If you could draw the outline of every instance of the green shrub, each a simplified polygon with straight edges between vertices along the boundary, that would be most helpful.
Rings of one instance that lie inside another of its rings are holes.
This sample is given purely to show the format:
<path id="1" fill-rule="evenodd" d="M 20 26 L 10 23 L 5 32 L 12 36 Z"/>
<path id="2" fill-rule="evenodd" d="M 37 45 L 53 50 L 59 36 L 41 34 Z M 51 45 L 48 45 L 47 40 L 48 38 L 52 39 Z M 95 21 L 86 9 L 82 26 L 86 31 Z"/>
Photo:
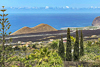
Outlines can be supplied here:
<path id="1" fill-rule="evenodd" d="M 34 44 L 33 43 L 32 48 L 35 48 L 36 50 L 36 45 Z"/>
<path id="2" fill-rule="evenodd" d="M 100 60 L 100 55 L 96 55 L 98 56 L 95 56 L 94 60 Z"/>
<path id="3" fill-rule="evenodd" d="M 42 67 L 40 66 L 49 67 L 54 67 L 63 66 L 63 63 L 61 58 L 56 51 L 57 50 L 53 51 L 48 50 L 48 48 L 40 48 L 40 50 L 36 49 L 35 48 L 34 53 L 29 55 L 29 58 L 32 59 L 37 62 L 36 65 L 36 67 Z"/>
<path id="4" fill-rule="evenodd" d="M 87 45 L 90 46 L 92 45 L 92 42 L 91 41 L 87 41 Z"/>
<path id="5" fill-rule="evenodd" d="M 94 61 L 95 56 L 98 56 L 94 53 L 90 53 L 86 55 L 85 55 L 80 58 L 80 61 L 89 62 L 94 62 L 95 60 Z"/>
<path id="6" fill-rule="evenodd" d="M 59 45 L 58 52 L 59 56 L 64 60 L 65 59 L 64 54 L 65 56 L 64 51 L 65 51 L 64 47 L 63 38 L 62 37 L 64 36 L 61 36 L 61 41 L 59 41 Z"/>
<path id="7" fill-rule="evenodd" d="M 98 62 L 94 62 L 92 66 L 93 67 L 100 67 L 100 60 L 98 64 Z"/>
<path id="8" fill-rule="evenodd" d="M 90 46 L 92 47 L 88 46 L 86 47 L 85 50 L 85 54 L 91 53 L 95 53 L 96 55 L 100 55 L 100 47 L 96 45 L 97 46 Z"/>
<path id="9" fill-rule="evenodd" d="M 13 49 L 15 50 L 19 50 L 21 49 L 17 46 Z"/>
<path id="10" fill-rule="evenodd" d="M 22 48 L 23 51 L 26 51 L 27 49 L 26 45 L 25 47 L 24 45 Z"/>
<path id="11" fill-rule="evenodd" d="M 78 67 L 83 67 L 83 65 L 78 65 Z"/>
<path id="12" fill-rule="evenodd" d="M 52 49 L 58 49 L 58 41 L 53 41 L 50 45 Z"/>

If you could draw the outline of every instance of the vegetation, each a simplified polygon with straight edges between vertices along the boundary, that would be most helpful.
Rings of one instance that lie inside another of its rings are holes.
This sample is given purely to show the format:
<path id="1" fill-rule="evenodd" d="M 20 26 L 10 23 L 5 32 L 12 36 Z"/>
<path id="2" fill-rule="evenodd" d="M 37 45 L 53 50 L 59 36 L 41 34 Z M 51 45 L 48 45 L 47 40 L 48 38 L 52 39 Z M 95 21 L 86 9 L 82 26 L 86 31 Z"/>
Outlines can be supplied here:
<path id="1" fill-rule="evenodd" d="M 0 31 L 1 31 L 2 41 L 1 39 L 2 43 L 2 47 L 0 48 L 2 48 L 2 52 L 1 57 L 3 58 L 0 59 L 2 64 L 2 65 L 0 66 L 5 67 L 5 57 L 3 57 L 7 55 L 5 54 L 9 52 L 6 52 L 7 49 L 5 48 L 8 48 L 3 45 L 7 42 L 5 39 L 6 36 L 8 35 L 6 31 L 10 28 L 11 25 L 10 24 L 7 17 L 5 20 L 4 17 L 5 17 L 9 14 L 4 14 L 4 12 L 7 10 L 3 8 L 5 7 L 3 6 L 1 7 L 4 9 L 0 10 L 3 12 L 3 15 L 1 13 L 0 16 L 4 18 L 0 19 L 1 23 L 0 21 L 1 26 Z M 10 31 L 9 35 L 11 33 Z M 6 57 L 6 59 L 7 59 L 7 58 Z"/>
<path id="2" fill-rule="evenodd" d="M 78 61 L 79 59 L 79 39 L 78 30 L 76 30 L 76 40 L 74 46 L 74 51 L 73 55 L 74 57 L 74 61 Z"/>
<path id="3" fill-rule="evenodd" d="M 81 34 L 80 45 L 80 56 L 83 56 L 84 55 L 84 51 L 83 40 L 83 35 L 81 30 Z"/>
<path id="4" fill-rule="evenodd" d="M 64 47 L 63 40 L 63 36 L 61 36 L 61 41 L 59 41 L 59 44 L 58 53 L 61 57 L 62 59 L 63 57 L 63 61 L 65 59 L 64 56 L 65 58 L 64 50 L 65 52 Z"/>
<path id="5" fill-rule="evenodd" d="M 62 64 L 62 59 L 60 57 L 57 53 L 58 52 L 54 51 L 48 50 L 48 48 L 40 48 L 40 50 L 37 50 L 37 49 L 33 52 L 36 54 L 31 54 L 30 57 L 31 60 L 33 58 L 34 61 L 36 61 L 37 67 L 45 66 L 48 65 L 50 67 L 55 66 L 53 67 L 60 66 L 58 67 L 62 66 L 63 62 Z"/>
<path id="6" fill-rule="evenodd" d="M 70 35 L 70 29 L 68 27 L 67 33 L 67 37 L 66 50 L 66 61 L 71 61 L 72 59 L 72 55 L 71 50 L 72 48 Z"/>
<path id="7" fill-rule="evenodd" d="M 58 42 L 60 41 L 53 41 L 52 44 L 48 44 L 50 45 L 52 49 L 58 49 L 59 48 L 58 44 L 60 44 Z"/>

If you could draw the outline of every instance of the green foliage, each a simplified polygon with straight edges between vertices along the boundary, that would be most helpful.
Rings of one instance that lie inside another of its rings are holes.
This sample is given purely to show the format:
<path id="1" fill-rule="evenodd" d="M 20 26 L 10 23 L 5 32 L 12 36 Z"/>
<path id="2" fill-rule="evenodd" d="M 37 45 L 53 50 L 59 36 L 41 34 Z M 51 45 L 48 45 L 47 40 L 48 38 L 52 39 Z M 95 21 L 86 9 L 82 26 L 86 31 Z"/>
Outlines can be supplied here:
<path id="1" fill-rule="evenodd" d="M 62 37 L 64 36 L 61 36 L 61 41 L 59 41 L 59 44 L 58 53 L 62 58 L 64 61 L 64 49 L 63 38 Z"/>
<path id="2" fill-rule="evenodd" d="M 36 50 L 36 45 L 34 44 L 33 43 L 32 48 L 35 48 Z"/>
<path id="3" fill-rule="evenodd" d="M 98 38 L 98 41 L 100 41 L 100 38 Z"/>
<path id="4" fill-rule="evenodd" d="M 58 41 L 56 40 L 57 41 L 53 41 L 50 45 L 52 49 L 58 49 Z"/>
<path id="5" fill-rule="evenodd" d="M 89 62 L 94 62 L 95 60 L 95 56 L 98 56 L 94 53 L 90 53 L 88 54 L 87 54 L 81 57 L 80 60 L 80 61 Z"/>
<path id="6" fill-rule="evenodd" d="M 51 51 L 47 49 L 49 48 L 40 48 L 40 50 L 36 49 L 35 48 L 34 53 L 29 55 L 29 58 L 32 59 L 37 62 L 36 67 L 42 67 L 40 66 L 49 67 L 53 67 L 62 66 L 63 64 L 62 60 L 59 55 L 58 55 L 56 51 Z"/>
<path id="7" fill-rule="evenodd" d="M 27 47 L 26 46 L 22 46 L 22 50 L 25 51 L 27 50 Z"/>
<path id="8" fill-rule="evenodd" d="M 48 62 L 48 60 L 50 56 L 50 51 L 48 51 L 48 48 L 40 48 L 40 50 L 37 49 L 35 50 L 34 51 L 35 54 L 32 56 L 34 56 L 34 60 L 39 62 L 37 63 L 40 64 L 43 62 Z"/>
<path id="9" fill-rule="evenodd" d="M 83 56 L 84 55 L 84 51 L 83 40 L 83 35 L 81 30 L 81 34 L 80 45 L 80 56 Z"/>
<path id="10" fill-rule="evenodd" d="M 2 62 L 2 60 L 1 62 L 2 56 L 2 46 L 0 46 L 0 67 Z"/>
<path id="11" fill-rule="evenodd" d="M 18 59 L 18 57 L 16 56 L 13 56 L 9 57 L 6 61 L 6 62 L 17 61 Z"/>
<path id="12" fill-rule="evenodd" d="M 100 60 L 100 55 L 97 55 L 97 57 L 96 55 L 94 59 L 96 60 Z"/>
<path id="13" fill-rule="evenodd" d="M 71 50 L 72 48 L 70 35 L 70 28 L 68 28 L 67 33 L 67 37 L 66 50 L 66 59 L 67 61 L 71 61 L 72 59 L 72 55 Z"/>
<path id="14" fill-rule="evenodd" d="M 13 49 L 15 50 L 20 50 L 20 49 L 17 44 L 15 48 Z"/>
<path id="15" fill-rule="evenodd" d="M 100 40 L 98 40 L 95 44 L 99 46 L 100 48 Z"/>
<path id="16" fill-rule="evenodd" d="M 96 55 L 100 55 L 100 47 L 96 45 L 94 46 L 90 46 L 92 47 L 88 46 L 86 47 L 84 52 L 86 53 L 84 54 L 95 53 Z"/>
<path id="17" fill-rule="evenodd" d="M 95 63 L 91 66 L 94 67 L 100 67 L 100 63 Z"/>
<path id="18" fill-rule="evenodd" d="M 70 36 L 71 40 L 71 43 L 74 44 L 76 40 L 73 36 Z"/>
<path id="19" fill-rule="evenodd" d="M 27 60 L 24 62 L 25 66 L 26 67 L 31 67 L 33 66 L 29 64 L 29 60 Z"/>
<path id="20" fill-rule="evenodd" d="M 5 14 L 3 13 L 7 10 L 3 8 L 5 7 L 3 6 L 1 7 L 4 9 L 0 10 L 1 11 L 3 12 L 2 16 L 0 13 L 1 18 L 2 17 L 4 18 L 0 19 L 0 24 L 1 24 L 0 28 L 1 26 L 0 31 L 2 33 L 0 33 L 2 37 L 2 41 L 1 39 L 2 43 L 2 53 L 1 57 L 2 57 L 0 60 L 2 65 L 0 66 L 5 66 L 5 57 L 3 56 L 7 56 L 8 52 L 6 52 L 6 50 L 4 46 L 4 44 L 8 41 L 4 38 L 8 35 L 6 32 L 10 27 L 11 26 L 8 20 L 8 18 L 3 19 L 5 18 L 3 17 L 5 17 L 9 14 Z M 6 53 L 7 53 L 7 54 L 6 55 Z M 7 59 L 7 58 L 6 57 L 6 59 Z"/>
<path id="21" fill-rule="evenodd" d="M 95 62 L 93 63 L 92 67 L 100 67 L 100 55 L 94 57 Z"/>
<path id="22" fill-rule="evenodd" d="M 87 41 L 87 46 L 91 46 L 92 45 L 92 41 Z"/>
<path id="23" fill-rule="evenodd" d="M 13 50 L 11 45 L 6 45 L 5 48 L 7 51 L 12 51 Z"/>
<path id="24" fill-rule="evenodd" d="M 76 40 L 74 46 L 74 51 L 73 55 L 74 57 L 74 61 L 78 61 L 79 59 L 79 39 L 78 30 L 76 30 Z"/>
<path id="25" fill-rule="evenodd" d="M 78 65 L 78 67 L 83 67 L 83 65 Z"/>

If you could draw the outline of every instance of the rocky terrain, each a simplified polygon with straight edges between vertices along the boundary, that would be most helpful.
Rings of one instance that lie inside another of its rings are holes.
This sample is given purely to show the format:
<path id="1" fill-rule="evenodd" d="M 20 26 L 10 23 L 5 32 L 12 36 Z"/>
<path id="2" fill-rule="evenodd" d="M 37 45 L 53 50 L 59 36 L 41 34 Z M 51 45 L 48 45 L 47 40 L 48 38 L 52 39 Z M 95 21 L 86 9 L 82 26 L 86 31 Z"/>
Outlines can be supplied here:
<path id="1" fill-rule="evenodd" d="M 45 41 L 51 39 L 60 39 L 62 34 L 64 38 L 65 37 L 67 36 L 67 30 L 60 30 L 56 31 L 45 32 L 31 33 L 27 34 L 29 33 L 25 34 L 21 34 L 15 35 L 11 35 L 5 38 L 8 40 L 10 38 L 12 38 L 13 42 L 12 40 L 13 43 L 20 41 L 26 42 L 29 41 L 35 42 L 40 41 Z"/>
<path id="2" fill-rule="evenodd" d="M 6 38 L 8 40 L 10 38 L 12 38 L 13 41 L 11 42 L 15 43 L 19 41 L 28 42 L 28 41 L 37 42 L 42 41 L 46 41 L 50 39 L 60 39 L 62 34 L 64 39 L 67 35 L 67 30 L 59 30 L 57 31 L 43 32 L 35 33 L 23 34 L 15 35 L 11 35 Z M 83 37 L 89 37 L 93 35 L 99 36 L 100 34 L 100 29 L 96 30 L 83 30 Z M 85 38 L 83 39 L 89 40 L 94 39 L 98 39 L 98 37 L 93 37 L 95 38 Z M 71 30 L 71 36 L 74 36 L 75 38 L 76 32 L 72 32 Z M 79 31 L 79 37 L 81 32 L 82 31 Z"/>
<path id="3" fill-rule="evenodd" d="M 92 23 L 92 26 L 100 26 L 100 16 L 99 16 L 95 18 Z"/>

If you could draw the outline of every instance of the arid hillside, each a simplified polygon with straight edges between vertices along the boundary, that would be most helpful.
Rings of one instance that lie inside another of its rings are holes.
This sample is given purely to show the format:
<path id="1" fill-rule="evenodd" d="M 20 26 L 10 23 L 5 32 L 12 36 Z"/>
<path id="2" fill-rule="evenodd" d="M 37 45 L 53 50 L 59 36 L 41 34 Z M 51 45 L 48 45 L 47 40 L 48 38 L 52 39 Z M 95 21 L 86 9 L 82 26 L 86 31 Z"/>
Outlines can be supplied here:
<path id="1" fill-rule="evenodd" d="M 24 34 L 32 33 L 43 32 L 56 31 L 58 30 L 52 27 L 47 24 L 42 24 L 44 23 L 40 24 L 36 26 L 31 28 L 27 27 L 24 27 L 18 30 L 11 34 L 11 35 Z"/>

